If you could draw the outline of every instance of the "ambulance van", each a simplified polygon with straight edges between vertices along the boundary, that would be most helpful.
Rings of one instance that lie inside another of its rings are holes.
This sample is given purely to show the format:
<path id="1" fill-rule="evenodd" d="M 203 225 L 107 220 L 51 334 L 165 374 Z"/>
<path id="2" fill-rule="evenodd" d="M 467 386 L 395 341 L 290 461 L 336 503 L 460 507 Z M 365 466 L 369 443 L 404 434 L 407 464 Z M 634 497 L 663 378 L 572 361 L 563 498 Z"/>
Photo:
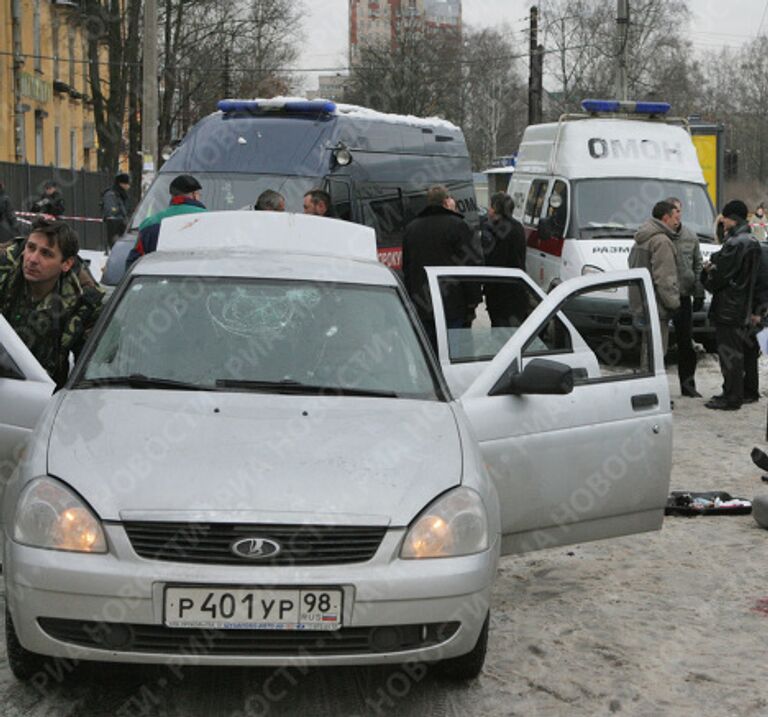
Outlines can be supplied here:
<path id="1" fill-rule="evenodd" d="M 715 214 L 686 120 L 666 118 L 671 106 L 665 103 L 586 100 L 582 104 L 585 114 L 565 115 L 558 122 L 531 126 L 525 130 L 509 192 L 515 201 L 515 216 L 525 227 L 527 242 L 527 272 L 547 292 L 563 281 L 578 276 L 626 269 L 636 229 L 650 217 L 654 203 L 673 196 L 681 199 L 684 224 L 698 235 L 705 261 L 716 248 L 713 236 Z M 618 291 L 604 294 L 603 301 L 590 301 L 579 316 L 570 317 L 585 332 L 609 333 L 631 322 L 626 295 Z M 710 334 L 704 311 L 694 316 L 694 334 L 700 339 Z"/>

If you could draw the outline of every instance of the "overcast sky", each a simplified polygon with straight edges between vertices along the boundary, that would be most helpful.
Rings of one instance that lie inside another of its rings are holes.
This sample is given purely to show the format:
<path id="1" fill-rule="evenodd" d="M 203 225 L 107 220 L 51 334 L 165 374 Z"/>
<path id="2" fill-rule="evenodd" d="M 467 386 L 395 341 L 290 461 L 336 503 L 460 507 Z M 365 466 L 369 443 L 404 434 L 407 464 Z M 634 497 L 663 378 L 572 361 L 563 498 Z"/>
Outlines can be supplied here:
<path id="1" fill-rule="evenodd" d="M 738 46 L 742 40 L 757 36 L 759 27 L 763 34 L 768 32 L 768 0 L 689 0 L 688 4 L 693 14 L 693 24 L 691 28 L 691 40 L 698 51 L 703 53 L 715 51 L 724 45 L 731 47 Z M 303 0 L 306 9 L 304 22 L 305 48 L 299 60 L 299 67 L 326 69 L 345 67 L 347 63 L 348 15 L 349 0 Z M 498 26 L 506 25 L 523 48 L 527 46 L 525 32 L 530 7 L 535 3 L 528 0 L 462 0 L 464 22 L 475 27 Z M 306 73 L 306 90 L 316 86 L 316 73 Z"/>

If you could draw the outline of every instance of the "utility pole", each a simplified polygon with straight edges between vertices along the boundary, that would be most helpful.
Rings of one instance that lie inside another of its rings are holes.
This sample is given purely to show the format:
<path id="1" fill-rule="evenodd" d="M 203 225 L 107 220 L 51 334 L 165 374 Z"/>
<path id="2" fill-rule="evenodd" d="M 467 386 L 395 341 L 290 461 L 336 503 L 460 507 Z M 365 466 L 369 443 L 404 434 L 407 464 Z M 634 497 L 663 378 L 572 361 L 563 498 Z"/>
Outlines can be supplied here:
<path id="1" fill-rule="evenodd" d="M 147 188 L 154 178 L 157 166 L 158 156 L 158 88 L 157 15 L 157 0 L 145 0 L 144 15 L 143 62 L 142 121 L 142 193 L 146 192 Z"/>
<path id="2" fill-rule="evenodd" d="M 528 121 L 529 125 L 542 123 L 543 68 L 543 46 L 538 44 L 538 6 L 532 6 L 530 13 L 530 44 L 529 63 L 530 67 L 529 76 Z"/>
<path id="3" fill-rule="evenodd" d="M 616 95 L 618 100 L 623 101 L 628 101 L 627 76 L 628 50 L 629 38 L 629 0 L 617 0 L 617 52 Z"/>

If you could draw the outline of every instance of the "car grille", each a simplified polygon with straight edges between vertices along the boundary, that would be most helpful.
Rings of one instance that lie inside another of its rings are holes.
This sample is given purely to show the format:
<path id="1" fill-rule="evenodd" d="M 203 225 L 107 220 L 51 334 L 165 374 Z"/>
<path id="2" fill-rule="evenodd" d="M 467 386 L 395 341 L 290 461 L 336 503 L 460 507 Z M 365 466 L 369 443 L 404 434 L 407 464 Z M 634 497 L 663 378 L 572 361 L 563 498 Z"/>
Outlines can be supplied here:
<path id="1" fill-rule="evenodd" d="M 123 524 L 133 548 L 139 556 L 149 559 L 189 563 L 270 565 L 274 566 L 331 565 L 365 562 L 374 556 L 386 532 L 386 527 L 308 525 L 245 525 L 206 523 L 127 522 Z M 232 544 L 241 539 L 251 537 L 265 538 L 280 543 L 281 551 L 273 557 L 253 559 L 240 557 L 231 551 Z"/>
<path id="2" fill-rule="evenodd" d="M 63 642 L 85 647 L 121 652 L 153 653 L 191 655 L 254 656 L 280 656 L 374 654 L 412 650 L 437 645 L 453 637 L 461 624 L 456 622 L 376 627 L 347 627 L 331 632 L 263 630 L 212 630 L 181 628 L 170 628 L 160 625 L 109 623 L 49 618 L 38 618 L 38 624 L 49 636 Z"/>

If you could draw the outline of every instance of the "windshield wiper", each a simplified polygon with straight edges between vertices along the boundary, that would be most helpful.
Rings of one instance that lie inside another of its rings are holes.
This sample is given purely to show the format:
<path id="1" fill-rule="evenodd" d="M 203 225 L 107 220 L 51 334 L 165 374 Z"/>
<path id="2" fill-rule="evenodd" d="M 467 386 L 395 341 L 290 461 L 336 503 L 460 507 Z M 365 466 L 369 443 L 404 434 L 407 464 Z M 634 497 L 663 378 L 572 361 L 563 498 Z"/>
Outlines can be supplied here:
<path id="1" fill-rule="evenodd" d="M 219 379 L 215 381 L 216 388 L 231 388 L 265 392 L 319 395 L 379 397 L 392 398 L 397 398 L 398 394 L 392 391 L 369 389 L 361 389 L 350 387 L 326 386 L 307 384 L 293 380 L 287 379 L 277 381 L 232 379 Z"/>
<path id="2" fill-rule="evenodd" d="M 91 387 L 127 387 L 141 389 L 191 390 L 196 391 L 211 391 L 216 389 L 209 386 L 203 386 L 193 383 L 162 378 L 150 377 L 136 373 L 125 376 L 105 377 L 80 380 L 74 388 Z"/>

